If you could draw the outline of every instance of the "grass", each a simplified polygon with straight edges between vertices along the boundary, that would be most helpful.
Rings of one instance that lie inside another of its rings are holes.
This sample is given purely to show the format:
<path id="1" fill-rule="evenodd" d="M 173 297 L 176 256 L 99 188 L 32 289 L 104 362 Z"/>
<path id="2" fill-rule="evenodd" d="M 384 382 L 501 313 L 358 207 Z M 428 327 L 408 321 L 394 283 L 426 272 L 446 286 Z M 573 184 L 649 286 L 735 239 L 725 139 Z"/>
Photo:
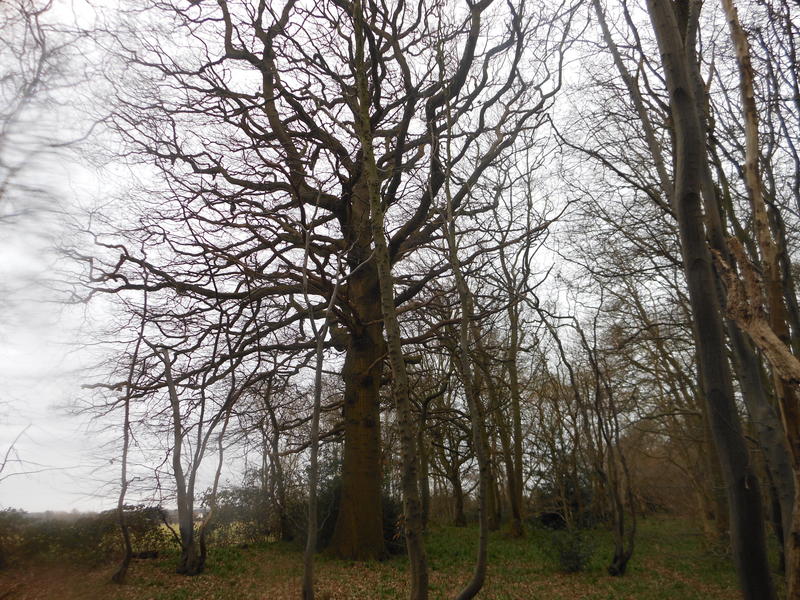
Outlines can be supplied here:
<path id="1" fill-rule="evenodd" d="M 654 518 L 641 521 L 636 549 L 626 577 L 614 578 L 605 574 L 612 547 L 609 533 L 602 530 L 590 533 L 596 550 L 584 572 L 570 574 L 560 573 L 548 530 L 532 530 L 525 539 L 508 539 L 501 531 L 491 534 L 488 579 L 480 597 L 495 600 L 596 600 L 729 599 L 739 597 L 734 574 L 729 559 L 704 547 L 702 539 L 688 521 L 671 518 Z M 100 598 L 113 600 L 278 600 L 299 597 L 303 554 L 295 547 L 279 543 L 243 548 L 211 548 L 206 572 L 192 579 L 174 574 L 175 556 L 133 561 L 126 586 L 108 584 L 112 566 L 92 570 L 55 566 L 20 569 L 0 576 L 0 598 L 84 600 Z M 402 556 L 380 563 L 355 563 L 318 556 L 316 566 L 319 599 L 390 599 L 406 597 L 407 560 Z M 432 529 L 425 544 L 429 555 L 431 599 L 452 598 L 470 577 L 476 549 L 477 529 L 438 526 Z M 15 586 L 7 597 L 4 593 Z"/>

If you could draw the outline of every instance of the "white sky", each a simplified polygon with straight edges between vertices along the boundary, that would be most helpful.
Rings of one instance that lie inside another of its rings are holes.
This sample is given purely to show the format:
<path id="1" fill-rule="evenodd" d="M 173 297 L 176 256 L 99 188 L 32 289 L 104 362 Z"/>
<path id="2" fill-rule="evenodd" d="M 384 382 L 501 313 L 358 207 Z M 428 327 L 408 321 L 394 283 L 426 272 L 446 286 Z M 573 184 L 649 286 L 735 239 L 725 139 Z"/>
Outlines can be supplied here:
<path id="1" fill-rule="evenodd" d="M 0 508 L 13 507 L 37 512 L 47 510 L 101 510 L 114 506 L 118 489 L 118 465 L 103 447 L 112 434 L 102 432 L 85 417 L 71 414 L 71 410 L 86 392 L 79 386 L 87 380 L 81 369 L 92 364 L 90 353 L 80 347 L 89 335 L 80 323 L 98 319 L 98 314 L 84 315 L 82 306 L 68 309 L 59 306 L 45 284 L 54 258 L 49 249 L 52 239 L 60 233 L 59 218 L 51 213 L 27 217 L 17 226 L 0 225 L 0 458 L 20 433 L 25 432 L 16 442 L 15 451 L 21 462 L 8 465 L 0 475 Z M 92 204 L 94 200 L 109 196 L 115 178 L 106 173 L 100 174 L 71 161 L 65 154 L 47 156 L 18 176 L 19 183 L 49 190 L 52 208 L 67 212 L 71 206 Z M 31 119 L 30 140 L 36 140 L 37 126 L 47 131 L 63 132 L 65 123 L 74 124 L 63 112 L 43 120 Z M 91 20 L 91 12 L 81 5 L 82 0 L 57 0 L 55 14 L 60 18 L 71 15 L 80 20 Z M 16 472 L 34 472 L 26 475 L 7 476 Z"/>
<path id="2" fill-rule="evenodd" d="M 5 184 L 8 171 L 2 165 L 25 166 L 12 177 L 11 186 L 3 191 L 0 216 L 37 206 L 45 209 L 19 218 L 14 222 L 0 219 L 0 459 L 15 441 L 14 451 L 0 476 L 0 508 L 13 507 L 31 511 L 52 510 L 94 510 L 111 506 L 113 499 L 95 497 L 101 483 L 112 478 L 112 470 L 95 468 L 103 459 L 99 457 L 100 435 L 87 429 L 86 418 L 71 415 L 69 409 L 82 392 L 80 369 L 90 361 L 79 349 L 83 306 L 68 311 L 59 305 L 46 280 L 52 278 L 55 259 L 53 243 L 63 231 L 63 215 L 72 207 L 98 195 L 101 179 L 98 174 L 80 165 L 66 152 L 44 152 L 46 144 L 76 138 L 89 127 L 74 109 L 81 104 L 70 78 L 81 74 L 86 56 L 65 55 L 64 60 L 78 64 L 82 69 L 65 69 L 54 75 L 58 88 L 34 96 L 32 105 L 3 125 L 0 143 L 0 175 Z M 44 21 L 88 25 L 94 20 L 94 11 L 82 0 L 56 0 Z M 1 55 L 0 73 L 23 73 L 11 54 Z M 18 44 L 18 30 L 11 28 L 5 43 Z M 0 101 L 13 101 L 14 87 L 6 87 Z M 35 53 L 29 53 L 27 68 L 32 68 Z M 59 38 L 46 37 L 52 48 Z M 3 11 L 13 11 L 14 3 L 8 3 Z"/>
<path id="3" fill-rule="evenodd" d="M 55 257 L 49 247 L 60 231 L 61 216 L 43 213 L 26 216 L 14 225 L 3 224 L 0 233 L 0 281 L 2 285 L 0 324 L 0 450 L 4 454 L 18 435 L 14 454 L 0 477 L 0 506 L 20 508 L 31 511 L 52 510 L 94 510 L 109 507 L 114 499 L 96 497 L 100 484 L 111 476 L 108 469 L 96 470 L 101 442 L 99 434 L 87 428 L 86 419 L 69 413 L 82 391 L 80 370 L 91 360 L 79 347 L 84 306 L 64 309 L 58 305 L 54 294 L 46 284 Z M 95 175 L 62 156 L 47 160 L 47 170 L 35 169 L 24 175 L 24 183 L 42 182 L 52 195 L 51 207 L 61 210 L 92 193 L 98 183 Z M 8 475 L 20 472 L 34 472 L 28 475 Z"/>

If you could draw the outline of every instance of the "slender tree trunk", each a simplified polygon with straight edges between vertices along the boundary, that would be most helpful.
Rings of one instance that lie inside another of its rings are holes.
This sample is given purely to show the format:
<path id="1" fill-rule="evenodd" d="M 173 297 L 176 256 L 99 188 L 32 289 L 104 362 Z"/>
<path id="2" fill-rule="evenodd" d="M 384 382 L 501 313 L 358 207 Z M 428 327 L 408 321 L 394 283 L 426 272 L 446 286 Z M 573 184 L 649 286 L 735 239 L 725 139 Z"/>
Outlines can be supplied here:
<path id="1" fill-rule="evenodd" d="M 301 594 L 303 600 L 314 600 L 314 554 L 316 550 L 318 531 L 318 489 L 319 467 L 319 430 L 322 396 L 322 382 L 325 336 L 328 330 L 329 318 L 336 302 L 340 282 L 337 280 L 325 315 L 326 319 L 324 325 L 319 329 L 316 324 L 316 320 L 308 293 L 308 273 L 307 264 L 309 256 L 310 235 L 308 235 L 304 260 L 303 277 L 303 286 L 306 306 L 309 306 L 309 319 L 316 343 L 315 354 L 315 362 L 314 397 L 312 410 L 311 427 L 309 444 L 310 448 L 309 467 L 309 495 L 307 517 L 307 529 L 303 563 L 304 567 Z"/>
<path id="2" fill-rule="evenodd" d="M 111 578 L 112 582 L 120 584 L 124 583 L 132 556 L 132 547 L 130 534 L 125 515 L 125 498 L 129 483 L 127 473 L 130 432 L 130 396 L 128 391 L 124 399 L 123 438 L 123 448 L 121 460 L 121 485 L 117 508 L 118 521 L 120 527 L 123 549 L 123 558 Z"/>
<path id="3" fill-rule="evenodd" d="M 422 522 L 423 531 L 427 529 L 430 512 L 430 479 L 429 472 L 430 470 L 428 444 L 426 438 L 426 427 L 429 399 L 422 402 L 422 409 L 420 418 L 420 422 L 417 429 L 417 448 L 419 460 L 419 486 L 421 498 Z"/>
<path id="4" fill-rule="evenodd" d="M 461 308 L 459 324 L 459 342 L 455 359 L 461 375 L 470 416 L 473 446 L 479 469 L 478 499 L 479 503 L 479 540 L 476 560 L 472 578 L 457 596 L 457 600 L 467 600 L 476 596 L 483 586 L 486 577 L 487 563 L 489 520 L 492 513 L 489 501 L 493 491 L 489 488 L 490 478 L 490 463 L 487 434 L 486 417 L 479 394 L 480 387 L 471 358 L 472 347 L 470 334 L 474 318 L 473 297 L 463 273 L 458 253 L 455 218 L 448 179 L 445 183 L 446 205 L 446 213 L 445 234 L 447 242 L 448 256 Z M 448 164 L 450 159 L 448 146 Z"/>
<path id="5" fill-rule="evenodd" d="M 524 529 L 523 498 L 523 442 L 521 408 L 521 396 L 517 363 L 519 342 L 519 309 L 517 304 L 511 304 L 508 310 L 511 330 L 507 360 L 511 398 L 512 422 L 513 431 L 512 442 L 513 454 L 512 469 L 510 470 L 509 491 L 511 514 L 511 533 L 513 537 L 523 537 L 525 533 Z"/>
<path id="6" fill-rule="evenodd" d="M 283 541 L 291 541 L 293 538 L 287 512 L 286 490 L 286 486 L 283 466 L 280 461 L 280 429 L 275 412 L 268 400 L 266 407 L 269 414 L 271 427 L 270 444 L 270 461 L 272 473 L 272 480 L 275 490 L 275 502 L 278 512 L 278 524 L 280 531 L 280 539 Z M 271 392 L 268 392 L 268 396 L 271 396 Z"/>
<path id="7" fill-rule="evenodd" d="M 472 578 L 457 596 L 457 600 L 467 600 L 477 595 L 485 581 L 487 566 L 488 534 L 490 526 L 490 517 L 494 511 L 490 500 L 494 492 L 490 487 L 490 460 L 488 455 L 485 413 L 482 408 L 474 373 L 470 365 L 468 357 L 470 350 L 469 324 L 472 318 L 472 302 L 471 293 L 461 272 L 461 266 L 457 256 L 457 250 L 451 215 L 451 221 L 448 227 L 448 242 L 451 265 L 453 269 L 462 310 L 460 330 L 459 354 L 456 358 L 461 374 L 470 415 L 473 447 L 479 467 L 478 499 L 479 507 L 479 539 L 476 562 Z"/>
<path id="8" fill-rule="evenodd" d="M 628 564 L 633 555 L 637 525 L 637 511 L 634 499 L 631 479 L 627 459 L 620 443 L 618 415 L 611 390 L 607 387 L 607 391 L 611 412 L 609 424 L 612 430 L 608 435 L 609 451 L 609 460 L 613 462 L 611 469 L 613 484 L 613 502 L 617 516 L 615 532 L 615 549 L 611 564 L 608 568 L 609 574 L 613 576 L 623 576 L 626 572 Z"/>
<path id="9" fill-rule="evenodd" d="M 184 435 L 180 410 L 180 403 L 172 373 L 170 356 L 168 348 L 163 348 L 162 352 L 165 369 L 165 373 L 172 411 L 173 429 L 173 445 L 172 460 L 173 472 L 176 484 L 179 528 L 181 547 L 181 554 L 176 572 L 180 574 L 195 575 L 201 572 L 203 568 L 198 547 L 195 540 L 193 505 L 187 489 L 187 483 L 182 463 L 182 444 Z"/>
<path id="10" fill-rule="evenodd" d="M 480 431 L 487 454 L 487 468 L 486 472 L 487 482 L 486 510 L 487 516 L 487 525 L 490 531 L 497 531 L 500 527 L 500 517 L 499 496 L 497 492 L 497 478 L 494 458 L 496 448 L 492 448 L 494 440 L 490 442 L 488 428 L 484 419 L 480 425 Z"/>
<path id="11" fill-rule="evenodd" d="M 322 377 L 325 327 L 320 331 L 312 324 L 316 340 L 316 356 L 314 394 L 310 436 L 309 493 L 306 543 L 304 550 L 302 593 L 303 600 L 314 600 L 314 556 L 318 531 L 317 499 L 319 468 L 318 464 L 319 446 L 319 426 L 321 407 Z M 310 316 L 313 324 L 313 315 Z"/>
<path id="12" fill-rule="evenodd" d="M 216 514 L 217 508 L 217 495 L 222 471 L 224 455 L 224 441 L 228 426 L 230 421 L 230 417 L 233 406 L 232 396 L 234 391 L 231 390 L 224 413 L 223 424 L 221 429 L 217 437 L 217 463 L 210 493 L 208 497 L 208 510 L 204 516 L 197 533 L 199 552 L 198 562 L 199 568 L 198 572 L 203 570 L 205 566 L 207 557 L 207 531 Z"/>
<path id="13" fill-rule="evenodd" d="M 702 385 L 708 405 L 710 424 L 720 460 L 729 496 L 733 553 L 744 597 L 749 600 L 776 598 L 766 553 L 760 487 L 750 464 L 750 459 L 737 413 L 729 366 L 727 361 L 723 328 L 716 295 L 708 292 L 715 289 L 716 283 L 706 242 L 701 205 L 701 178 L 705 147 L 685 49 L 672 4 L 663 0 L 647 0 L 648 11 L 658 42 L 666 78 L 675 133 L 675 185 L 673 205 L 678 221 L 684 268 L 693 315 L 694 334 L 701 366 Z"/>
<path id="14" fill-rule="evenodd" d="M 130 399 L 136 367 L 146 325 L 148 310 L 148 296 L 146 291 L 143 296 L 143 301 L 140 327 L 128 371 L 128 376 L 125 395 L 123 399 L 123 446 L 121 459 L 120 490 L 117 506 L 118 522 L 119 522 L 123 548 L 123 557 L 117 569 L 112 576 L 112 582 L 120 584 L 124 583 L 132 557 L 132 547 L 129 529 L 125 516 L 125 498 L 129 486 L 128 473 L 128 460 L 130 444 Z M 148 280 L 145 276 L 145 285 Z"/>
<path id="15" fill-rule="evenodd" d="M 392 373 L 392 389 L 396 408 L 401 450 L 401 473 L 404 515 L 404 530 L 410 569 L 410 582 L 409 599 L 414 600 L 425 600 L 428 596 L 428 573 L 427 558 L 424 546 L 421 505 L 418 486 L 418 462 L 415 429 L 411 405 L 410 389 L 402 347 L 401 333 L 395 305 L 394 286 L 389 252 L 384 230 L 384 215 L 379 188 L 380 184 L 373 146 L 373 134 L 369 111 L 370 103 L 365 56 L 366 28 L 361 0 L 354 0 L 353 9 L 355 48 L 355 72 L 356 92 L 354 117 L 356 130 L 363 155 L 363 170 L 353 194 L 365 194 L 369 201 L 370 213 L 369 221 L 374 245 L 374 261 L 377 269 L 381 312 L 386 333 L 387 350 Z"/>
<path id="16" fill-rule="evenodd" d="M 453 485 L 454 501 L 454 514 L 453 525 L 460 527 L 465 527 L 467 524 L 464 508 L 464 494 L 458 469 L 456 469 L 455 472 L 451 478 L 451 484 Z"/>

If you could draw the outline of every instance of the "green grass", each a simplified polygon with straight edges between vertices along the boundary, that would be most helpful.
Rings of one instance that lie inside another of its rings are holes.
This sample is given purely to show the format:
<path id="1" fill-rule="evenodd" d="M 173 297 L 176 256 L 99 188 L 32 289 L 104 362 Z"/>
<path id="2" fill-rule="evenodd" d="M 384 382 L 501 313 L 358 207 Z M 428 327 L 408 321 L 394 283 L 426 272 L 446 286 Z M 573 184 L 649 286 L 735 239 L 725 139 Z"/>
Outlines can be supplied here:
<path id="1" fill-rule="evenodd" d="M 595 551 L 584 572 L 569 574 L 561 573 L 549 530 L 530 529 L 525 539 L 509 539 L 502 531 L 491 533 L 487 582 L 479 598 L 498 600 L 666 600 L 708 600 L 738 597 L 736 579 L 728 557 L 708 546 L 689 521 L 672 518 L 652 518 L 641 521 L 635 551 L 626 577 L 609 577 L 606 572 L 613 546 L 610 533 L 602 528 L 588 533 Z M 298 598 L 303 557 L 299 549 L 288 544 L 274 543 L 240 548 L 210 548 L 206 573 L 190 579 L 173 573 L 177 555 L 165 555 L 156 560 L 133 561 L 127 586 L 106 584 L 111 568 L 53 574 L 32 573 L 27 598 L 60 598 L 67 600 L 104 597 L 113 600 L 242 600 Z M 316 561 L 319 600 L 348 599 L 390 599 L 406 597 L 407 560 L 402 555 L 380 563 L 357 563 L 335 560 L 321 554 Z M 431 599 L 452 598 L 470 577 L 476 552 L 477 529 L 434 526 L 425 540 L 429 558 Z M 0 579 L 0 596 L 4 582 Z"/>

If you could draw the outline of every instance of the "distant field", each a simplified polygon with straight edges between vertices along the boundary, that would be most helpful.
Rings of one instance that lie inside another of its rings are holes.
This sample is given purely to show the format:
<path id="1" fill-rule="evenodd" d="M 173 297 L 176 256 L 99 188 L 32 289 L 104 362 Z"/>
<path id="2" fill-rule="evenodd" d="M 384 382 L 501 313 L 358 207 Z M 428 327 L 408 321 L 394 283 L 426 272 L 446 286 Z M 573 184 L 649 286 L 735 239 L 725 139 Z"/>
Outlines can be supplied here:
<path id="1" fill-rule="evenodd" d="M 604 572 L 611 551 L 610 536 L 605 532 L 591 532 L 596 551 L 586 571 L 574 574 L 559 573 L 558 562 L 551 548 L 549 531 L 536 530 L 522 540 L 506 539 L 500 531 L 491 538 L 488 582 L 479 597 L 496 600 L 579 600 L 734 599 L 739 597 L 731 562 L 719 552 L 705 548 L 692 525 L 677 519 L 651 519 L 641 522 L 636 551 L 625 578 L 612 578 Z M 126 586 L 108 584 L 112 566 L 90 570 L 62 565 L 22 569 L 0 575 L 0 597 L 4 600 L 75 600 L 79 599 L 140 600 L 279 600 L 299 597 L 302 554 L 296 547 L 275 543 L 255 547 L 210 549 L 207 573 L 190 579 L 173 573 L 174 557 L 133 561 Z M 406 561 L 402 556 L 382 563 L 355 564 L 319 557 L 317 561 L 318 599 L 405 599 Z M 434 527 L 427 540 L 431 573 L 431 598 L 451 598 L 471 574 L 477 532 L 474 528 Z"/>

